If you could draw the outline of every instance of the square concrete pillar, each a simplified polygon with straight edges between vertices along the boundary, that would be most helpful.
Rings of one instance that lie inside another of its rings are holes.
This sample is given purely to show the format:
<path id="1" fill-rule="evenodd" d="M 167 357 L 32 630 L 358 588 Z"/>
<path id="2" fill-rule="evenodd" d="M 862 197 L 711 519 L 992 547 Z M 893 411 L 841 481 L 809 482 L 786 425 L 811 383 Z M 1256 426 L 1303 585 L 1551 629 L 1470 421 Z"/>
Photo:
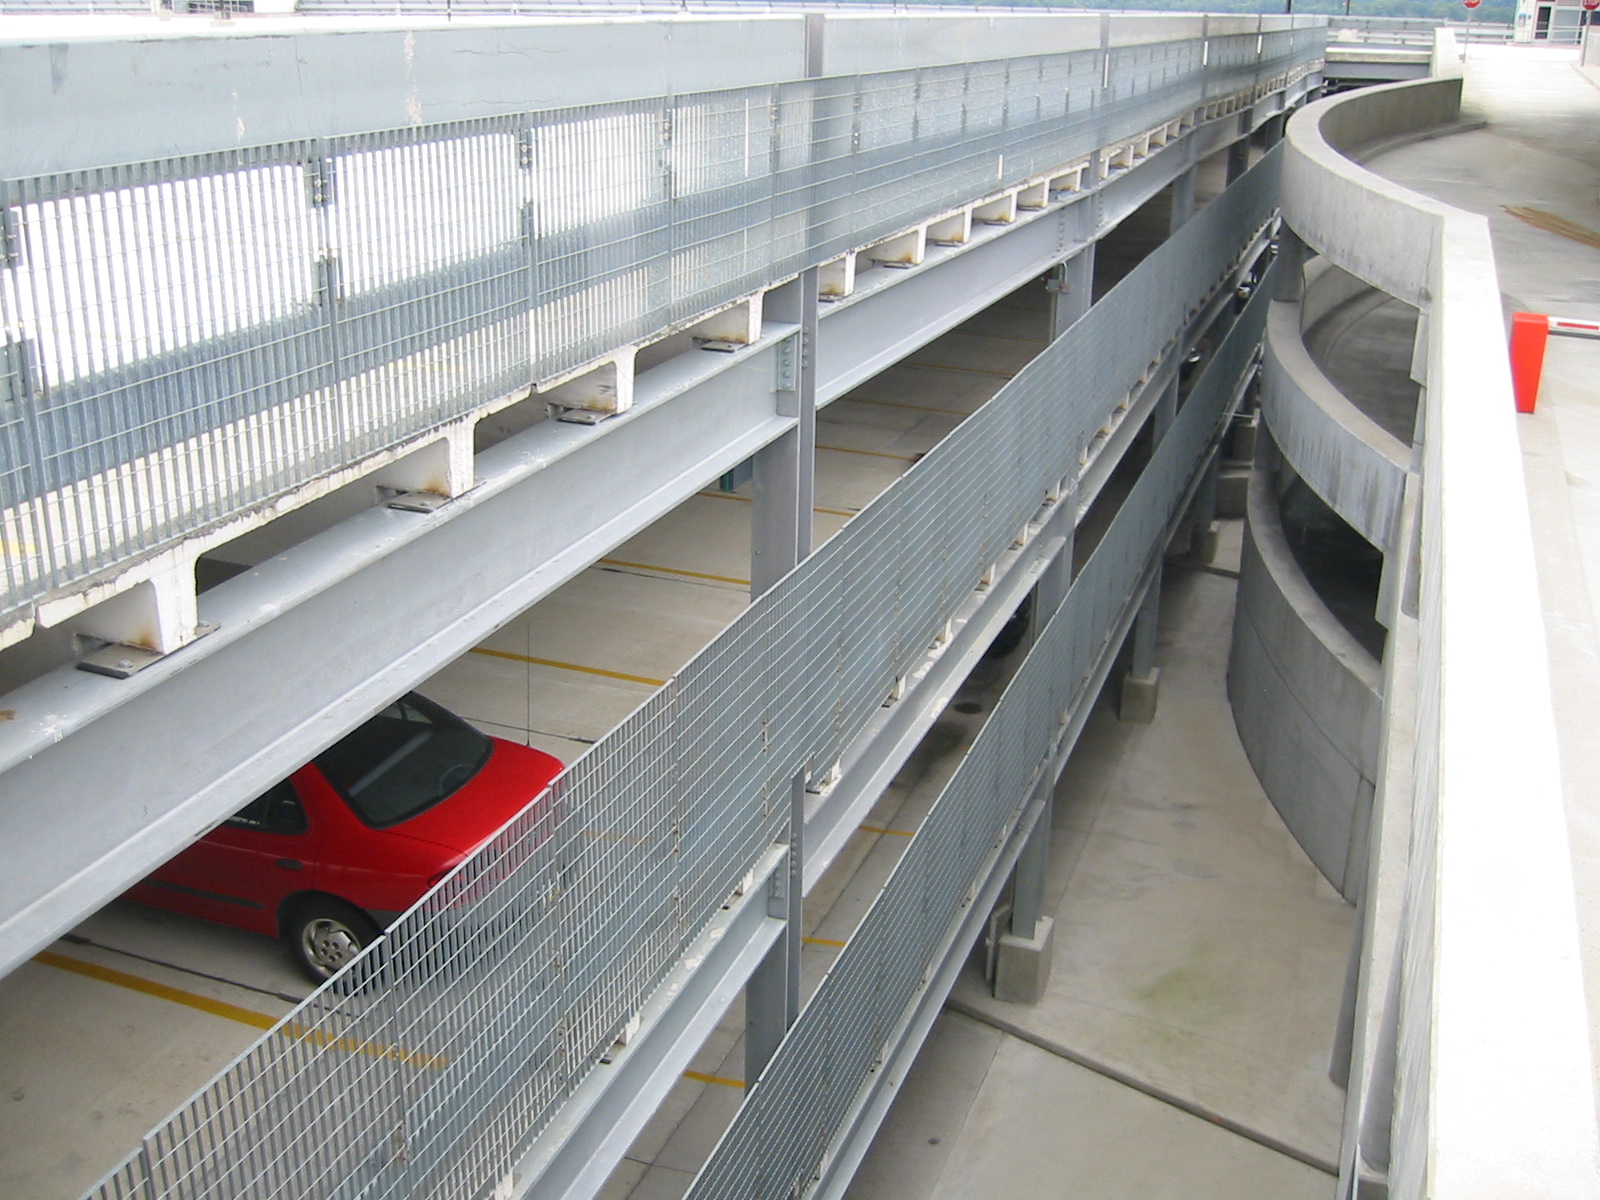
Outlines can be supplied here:
<path id="1" fill-rule="evenodd" d="M 1119 708 L 1119 719 L 1125 723 L 1152 724 L 1156 712 L 1159 688 L 1160 668 L 1153 668 L 1147 675 L 1139 676 L 1131 673 L 1123 678 Z"/>
<path id="2" fill-rule="evenodd" d="M 1053 918 L 1041 917 L 1036 921 L 1033 938 L 1023 938 L 1011 933 L 1002 934 L 998 941 L 994 975 L 994 994 L 997 999 L 1010 1003 L 1035 1004 L 1042 998 L 1051 972 L 1053 949 Z"/>
<path id="3" fill-rule="evenodd" d="M 1250 472 L 1249 468 L 1238 468 L 1228 467 L 1219 472 L 1217 488 L 1216 510 L 1218 515 L 1227 518 L 1242 518 L 1246 511 Z"/>

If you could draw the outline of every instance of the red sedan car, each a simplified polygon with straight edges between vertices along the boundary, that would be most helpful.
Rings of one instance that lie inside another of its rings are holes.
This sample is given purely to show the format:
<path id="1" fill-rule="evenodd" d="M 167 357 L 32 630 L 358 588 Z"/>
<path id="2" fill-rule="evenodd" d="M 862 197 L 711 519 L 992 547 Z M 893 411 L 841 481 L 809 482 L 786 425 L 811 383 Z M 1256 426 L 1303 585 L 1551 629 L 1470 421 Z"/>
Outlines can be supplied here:
<path id="1" fill-rule="evenodd" d="M 563 767 L 553 756 L 480 733 L 460 718 L 419 695 L 409 693 L 197 841 L 126 893 L 131 900 L 283 938 L 300 967 L 319 983 L 348 962 L 389 923 L 542 792 Z"/>

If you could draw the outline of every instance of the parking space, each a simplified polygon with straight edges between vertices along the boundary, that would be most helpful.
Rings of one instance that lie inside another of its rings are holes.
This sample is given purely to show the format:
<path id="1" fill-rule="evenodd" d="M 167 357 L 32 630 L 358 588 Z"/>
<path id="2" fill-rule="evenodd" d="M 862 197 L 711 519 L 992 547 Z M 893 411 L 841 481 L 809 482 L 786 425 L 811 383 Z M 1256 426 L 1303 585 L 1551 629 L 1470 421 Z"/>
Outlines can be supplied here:
<path id="1" fill-rule="evenodd" d="M 31 1200 L 72 1200 L 123 1158 L 143 1134 L 224 1066 L 311 989 L 273 939 L 118 901 L 83 924 L 75 933 L 0 982 L 0 1196 Z M 751 506 L 748 486 L 726 493 L 713 485 L 635 536 L 417 689 L 491 734 L 573 760 L 673 675 L 748 604 Z M 1031 285 L 823 409 L 819 415 L 814 537 L 820 545 L 994 393 L 1044 345 L 1049 298 L 1041 285 Z M 986 702 L 979 696 L 971 713 L 949 712 L 807 903 L 804 966 L 808 993 L 847 940 L 937 792 L 938 773 L 952 770 Z M 742 1014 L 735 1005 L 608 1187 L 607 1195 L 626 1195 L 645 1178 L 687 1181 L 737 1106 L 743 1087 Z"/>

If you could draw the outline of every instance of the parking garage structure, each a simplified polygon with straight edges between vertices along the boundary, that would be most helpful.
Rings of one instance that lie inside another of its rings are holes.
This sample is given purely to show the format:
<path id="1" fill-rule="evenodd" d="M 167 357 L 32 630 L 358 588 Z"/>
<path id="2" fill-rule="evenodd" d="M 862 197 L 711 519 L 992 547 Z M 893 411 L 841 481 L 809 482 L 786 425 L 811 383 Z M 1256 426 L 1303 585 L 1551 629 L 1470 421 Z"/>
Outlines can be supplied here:
<path id="1" fill-rule="evenodd" d="M 822 17 L 263 27 L 244 36 L 157 36 L 139 47 L 150 73 L 228 82 L 233 105 L 47 137 L 128 75 L 128 44 L 93 38 L 8 46 L 20 134 L 7 143 L 6 274 L 9 443 L 6 836 L 30 850 L 0 940 L 15 963 L 405 689 L 477 657 L 532 671 L 585 665 L 500 638 L 538 601 L 593 566 L 720 586 L 727 629 L 649 669 L 592 668 L 643 693 L 594 737 L 572 736 L 556 787 L 149 1136 L 97 1194 L 592 1195 L 742 992 L 743 1096 L 690 1195 L 835 1195 L 844 1187 L 969 945 L 1012 880 L 994 987 L 1024 1000 L 1048 974 L 1051 931 L 1036 902 L 1048 795 L 1093 696 L 1110 680 L 1134 721 L 1159 703 L 1154 631 L 1163 551 L 1180 536 L 1205 547 L 1220 442 L 1248 397 L 1261 330 L 1273 325 L 1265 401 L 1273 443 L 1251 488 L 1250 626 L 1234 677 L 1242 732 L 1287 822 L 1331 882 L 1364 906 L 1349 1024 L 1354 1066 L 1344 1188 L 1390 1167 L 1402 1195 L 1469 1135 L 1410 1098 L 1385 1108 L 1385 1072 L 1430 1079 L 1460 1062 L 1412 978 L 1459 960 L 1423 937 L 1453 858 L 1364 872 L 1366 827 L 1392 830 L 1415 768 L 1426 831 L 1437 760 L 1456 770 L 1455 702 L 1432 707 L 1440 583 L 1403 554 L 1441 531 L 1442 428 L 1423 440 L 1434 466 L 1395 478 L 1406 454 L 1334 403 L 1277 327 L 1333 330 L 1364 279 L 1421 313 L 1426 338 L 1461 338 L 1405 252 L 1435 236 L 1396 201 L 1398 239 L 1358 249 L 1348 221 L 1367 185 L 1316 147 L 1245 170 L 1250 133 L 1275 141 L 1285 112 L 1317 85 L 1321 29 L 1281 18 Z M 1042 353 L 1017 365 L 945 436 L 906 454 L 820 440 L 827 408 L 1043 275 L 1051 282 Z M 1034 610 L 1024 658 L 912 830 L 860 922 L 806 963 L 806 906 L 957 686 L 1025 600 Z M 1300 654 L 1355 679 L 1360 715 L 1300 690 L 1313 787 L 1286 799 L 1270 730 L 1241 710 L 1268 663 Z M 1383 552 L 1373 599 L 1347 593 L 1302 637 L 1314 554 L 1285 562 L 1330 531 Z M 710 559 L 681 567 L 638 552 L 662 516 L 692 505 L 748 514 L 744 564 L 705 537 Z M 1163 192 L 1171 238 L 1096 297 L 1099 239 Z M 825 455 L 900 458 L 881 489 L 818 505 Z M 1416 762 L 1396 751 L 1397 671 L 1421 678 Z M 1200 164 L 1221 158 L 1227 191 L 1194 213 Z M 315 103 L 264 100 L 291 59 Z M 1306 449 L 1331 439 L 1360 463 L 1355 485 Z M 1585 1145 L 1548 1135 L 1517 1142 L 1542 1165 Z M 1303 354 L 1339 391 L 1332 337 Z M 1269 271 L 1280 171 L 1290 218 Z M 1429 389 L 1457 364 L 1430 339 Z M 1412 930 L 1394 975 L 1383 968 L 1398 923 Z M 158 88 L 119 100 L 166 114 Z M 538 737 L 531 699 L 509 731 Z M 1302 271 L 1308 245 L 1337 265 Z M 169 380 L 194 403 L 163 409 Z M 89 412 L 122 421 L 86 437 Z M 100 244 L 122 276 L 77 248 Z M 1556 1018 L 1571 981 L 1551 978 Z M 1283 315 L 1305 294 L 1320 313 Z"/>

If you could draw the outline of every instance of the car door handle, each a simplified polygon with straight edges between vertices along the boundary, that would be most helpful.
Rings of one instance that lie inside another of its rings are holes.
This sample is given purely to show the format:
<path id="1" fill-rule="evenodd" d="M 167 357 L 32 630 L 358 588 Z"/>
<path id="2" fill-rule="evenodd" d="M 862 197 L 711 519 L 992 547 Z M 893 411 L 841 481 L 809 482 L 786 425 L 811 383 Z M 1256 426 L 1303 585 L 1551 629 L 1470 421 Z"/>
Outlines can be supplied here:
<path id="1" fill-rule="evenodd" d="M 297 871 L 302 870 L 304 865 L 301 861 L 289 858 L 281 858 L 276 861 L 276 865 L 284 870 Z"/>

